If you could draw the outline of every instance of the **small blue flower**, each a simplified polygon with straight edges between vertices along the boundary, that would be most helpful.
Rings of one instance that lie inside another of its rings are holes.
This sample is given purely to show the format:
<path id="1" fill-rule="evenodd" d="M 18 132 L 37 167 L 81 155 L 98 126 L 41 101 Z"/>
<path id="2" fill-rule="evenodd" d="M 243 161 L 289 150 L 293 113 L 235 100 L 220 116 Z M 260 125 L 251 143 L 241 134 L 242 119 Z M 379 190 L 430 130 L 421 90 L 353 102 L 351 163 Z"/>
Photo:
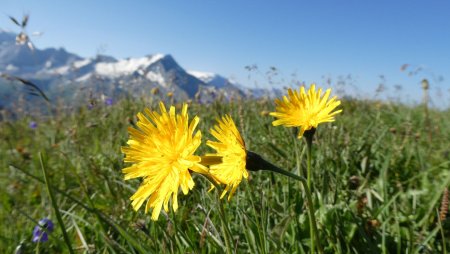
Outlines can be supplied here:
<path id="1" fill-rule="evenodd" d="M 111 98 L 107 98 L 105 99 L 105 103 L 108 107 L 109 106 L 113 105 L 113 99 Z"/>
<path id="2" fill-rule="evenodd" d="M 29 124 L 29 127 L 32 129 L 36 129 L 38 125 L 35 121 L 31 121 Z"/>
<path id="3" fill-rule="evenodd" d="M 35 226 L 34 230 L 33 231 L 33 236 L 32 241 L 35 242 L 44 242 L 48 241 L 48 233 L 50 233 L 54 230 L 54 226 L 53 222 L 49 219 L 48 218 L 44 218 L 44 219 L 39 220 L 39 225 Z"/>

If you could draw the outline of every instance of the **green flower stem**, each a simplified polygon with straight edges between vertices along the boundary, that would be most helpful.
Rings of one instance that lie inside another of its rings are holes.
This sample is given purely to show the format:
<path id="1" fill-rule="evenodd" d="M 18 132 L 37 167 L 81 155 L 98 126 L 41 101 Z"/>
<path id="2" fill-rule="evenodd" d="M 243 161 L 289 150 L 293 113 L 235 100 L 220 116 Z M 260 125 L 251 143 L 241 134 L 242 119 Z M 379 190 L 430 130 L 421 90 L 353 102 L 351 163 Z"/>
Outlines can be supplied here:
<path id="1" fill-rule="evenodd" d="M 250 151 L 247 151 L 247 169 L 251 171 L 255 171 L 264 170 L 275 172 L 292 178 L 296 180 L 301 182 L 305 190 L 306 195 L 308 204 L 309 216 L 310 225 L 311 231 L 310 230 L 311 236 L 311 253 L 314 253 L 315 249 L 315 243 L 317 243 L 319 253 L 323 253 L 323 251 L 320 244 L 314 211 L 312 196 L 309 188 L 307 179 L 280 168 L 276 166 L 265 160 L 259 155 Z"/>
<path id="2" fill-rule="evenodd" d="M 314 134 L 314 133 L 311 134 L 308 130 L 305 134 L 305 136 L 304 136 L 306 141 L 307 147 L 307 188 L 310 193 L 311 187 L 311 170 L 312 150 L 312 138 Z M 312 216 L 309 221 L 310 223 L 310 235 L 313 235 L 313 224 L 315 227 L 315 223 L 313 223 L 313 219 Z M 311 248 L 313 252 L 314 250 L 314 241 L 311 241 Z M 308 194 L 311 198 L 311 194 L 312 193 Z M 311 216 L 311 212 L 310 215 Z"/>
<path id="3" fill-rule="evenodd" d="M 311 189 L 311 163 L 312 151 L 312 147 L 311 145 L 307 145 L 307 184 L 309 189 Z"/>
<path id="4" fill-rule="evenodd" d="M 312 178 L 311 173 L 311 169 L 312 151 L 312 145 L 313 137 L 315 133 L 315 129 L 313 128 L 304 132 L 304 136 L 307 146 L 307 184 L 309 189 L 311 190 L 311 180 Z"/>

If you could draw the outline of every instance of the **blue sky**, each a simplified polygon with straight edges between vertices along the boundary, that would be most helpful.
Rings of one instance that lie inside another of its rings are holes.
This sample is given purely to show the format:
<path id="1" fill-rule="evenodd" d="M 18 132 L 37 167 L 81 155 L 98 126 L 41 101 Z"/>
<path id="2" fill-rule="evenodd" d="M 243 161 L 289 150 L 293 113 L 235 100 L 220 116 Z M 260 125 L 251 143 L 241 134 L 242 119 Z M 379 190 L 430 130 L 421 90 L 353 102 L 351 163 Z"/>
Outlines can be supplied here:
<path id="1" fill-rule="evenodd" d="M 82 56 L 94 56 L 98 51 L 118 58 L 135 57 L 156 53 L 170 53 L 186 69 L 219 73 L 247 85 L 257 84 L 261 87 L 270 86 L 263 74 L 273 65 L 279 70 L 278 86 L 289 86 L 292 74 L 300 81 L 315 82 L 325 86 L 324 77 L 329 77 L 334 85 L 339 77 L 351 75 L 354 88 L 357 92 L 371 97 L 381 80 L 379 76 L 384 75 L 389 94 L 394 96 L 394 85 L 402 85 L 406 100 L 420 100 L 420 79 L 443 75 L 444 81 L 431 81 L 432 93 L 437 93 L 439 88 L 448 100 L 450 92 L 450 1 L 420 1 L 416 0 L 388 1 L 289 1 L 219 0 L 125 1 L 88 0 L 72 1 L 39 1 L 1 0 L 0 5 L 0 28 L 17 31 L 7 16 L 21 17 L 25 12 L 31 15 L 28 32 L 43 31 L 43 36 L 33 39 L 38 48 L 63 47 Z M 422 67 L 426 70 L 412 77 L 399 70 L 404 63 Z M 257 64 L 261 74 L 252 73 L 249 81 L 245 65 Z M 435 103 L 442 103 L 435 99 Z"/>

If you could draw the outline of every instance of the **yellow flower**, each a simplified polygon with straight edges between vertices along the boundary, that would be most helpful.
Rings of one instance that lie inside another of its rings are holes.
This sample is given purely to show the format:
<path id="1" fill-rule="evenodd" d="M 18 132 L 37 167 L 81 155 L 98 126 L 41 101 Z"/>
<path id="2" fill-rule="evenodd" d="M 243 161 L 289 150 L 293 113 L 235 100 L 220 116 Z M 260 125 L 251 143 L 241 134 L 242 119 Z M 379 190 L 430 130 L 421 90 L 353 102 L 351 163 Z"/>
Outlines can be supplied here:
<path id="1" fill-rule="evenodd" d="M 218 183 L 226 185 L 225 189 L 221 195 L 222 199 L 229 190 L 229 195 L 228 200 L 232 197 L 243 177 L 248 179 L 248 172 L 246 169 L 246 153 L 245 144 L 230 115 L 226 115 L 217 120 L 217 124 L 210 130 L 211 134 L 219 141 L 217 142 L 208 140 L 207 145 L 216 150 L 216 153 L 207 155 L 206 157 L 211 156 L 222 157 L 222 163 L 211 165 L 209 173 Z"/>
<path id="2" fill-rule="evenodd" d="M 156 95 L 159 94 L 159 88 L 157 87 L 155 87 L 151 89 L 151 93 L 152 95 Z"/>
<path id="3" fill-rule="evenodd" d="M 264 110 L 260 112 L 260 115 L 263 116 L 267 116 L 271 113 L 265 110 Z"/>
<path id="4" fill-rule="evenodd" d="M 130 138 L 128 142 L 129 147 L 122 147 L 122 151 L 125 155 L 124 162 L 136 163 L 122 170 L 125 175 L 125 180 L 142 177 L 143 181 L 134 195 L 131 197 L 133 209 L 138 210 L 146 200 L 145 213 L 152 207 L 152 219 L 157 220 L 163 205 L 166 212 L 168 211 L 168 203 L 171 197 L 173 210 L 176 211 L 178 207 L 177 193 L 180 187 L 185 195 L 195 185 L 190 174 L 189 170 L 205 174 L 207 174 L 207 168 L 200 164 L 201 157 L 194 155 L 194 153 L 201 143 L 201 132 L 197 131 L 194 136 L 194 131 L 200 119 L 196 117 L 189 123 L 186 103 L 183 105 L 181 114 L 177 115 L 175 112 L 175 107 L 171 106 L 168 113 L 162 101 L 160 105 L 161 114 L 145 109 L 146 116 L 141 113 L 137 114 L 138 120 L 137 125 L 139 129 L 128 128 Z"/>
<path id="5" fill-rule="evenodd" d="M 321 123 L 334 121 L 334 116 L 343 110 L 337 110 L 332 112 L 341 102 L 334 97 L 328 100 L 332 89 L 327 89 L 324 95 L 322 97 L 322 88 L 315 92 L 315 84 L 312 85 L 306 94 L 304 86 L 300 87 L 300 91 L 288 89 L 288 97 L 283 96 L 283 100 L 275 99 L 276 111 L 269 114 L 279 119 L 273 122 L 273 126 L 284 125 L 287 127 L 299 127 L 300 129 L 298 134 L 298 138 L 302 137 L 305 131 L 315 128 Z"/>

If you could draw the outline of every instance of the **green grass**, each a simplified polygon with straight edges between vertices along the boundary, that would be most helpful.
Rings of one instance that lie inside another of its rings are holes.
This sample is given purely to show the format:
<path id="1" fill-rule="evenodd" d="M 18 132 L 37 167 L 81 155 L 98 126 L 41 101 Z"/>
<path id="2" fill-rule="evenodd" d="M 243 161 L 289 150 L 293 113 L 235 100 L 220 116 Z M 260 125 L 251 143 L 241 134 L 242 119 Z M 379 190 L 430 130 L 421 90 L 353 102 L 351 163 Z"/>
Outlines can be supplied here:
<path id="1" fill-rule="evenodd" d="M 310 235 L 306 202 L 301 184 L 284 176 L 265 171 L 251 172 L 249 180 L 242 182 L 231 201 L 217 199 L 217 191 L 208 192 L 210 183 L 202 176 L 194 175 L 196 186 L 187 196 L 179 195 L 180 209 L 176 212 L 162 213 L 156 222 L 150 221 L 150 214 L 144 214 L 142 209 L 136 213 L 131 207 L 129 198 L 139 185 L 139 180 L 124 181 L 121 170 L 124 166 L 120 147 L 126 144 L 128 136 L 126 128 L 136 121 L 135 115 L 146 106 L 157 108 L 150 102 L 124 100 L 111 107 L 98 106 L 92 110 L 82 109 L 72 114 L 55 113 L 50 117 L 41 117 L 35 130 L 28 128 L 30 118 L 24 117 L 19 120 L 0 122 L 0 253 L 12 253 L 20 243 L 25 253 L 68 253 L 67 241 L 77 253 L 309 253 Z M 430 124 L 426 124 L 423 108 L 361 101 L 347 101 L 341 106 L 343 113 L 337 116 L 334 123 L 320 125 L 316 134 L 313 149 L 313 191 L 315 195 L 315 209 L 321 244 L 326 253 L 439 253 L 450 249 L 450 219 L 439 222 L 438 215 L 444 190 L 450 183 L 450 111 L 430 111 Z M 212 138 L 208 131 L 217 117 L 229 112 L 240 128 L 248 149 L 257 153 L 278 166 L 294 173 L 306 176 L 306 156 L 304 140 L 297 140 L 291 129 L 272 126 L 273 117 L 260 115 L 262 111 L 273 111 L 274 107 L 271 101 L 244 101 L 240 107 L 238 103 L 216 103 L 207 106 L 194 104 L 189 107 L 190 116 L 198 115 L 204 140 Z M 51 218 L 55 225 L 48 242 L 37 244 L 31 242 L 32 231 L 38 220 L 45 217 Z M 58 222 L 55 207 L 61 216 L 63 227 Z M 210 151 L 205 145 L 196 154 Z M 227 223 L 222 223 L 220 214 L 222 210 Z M 50 197 L 47 186 L 52 191 L 55 203 Z M 227 239 L 225 232 L 229 233 L 231 239 Z M 43 169 L 49 180 L 44 179 Z M 62 228 L 67 232 L 66 240 Z"/>

